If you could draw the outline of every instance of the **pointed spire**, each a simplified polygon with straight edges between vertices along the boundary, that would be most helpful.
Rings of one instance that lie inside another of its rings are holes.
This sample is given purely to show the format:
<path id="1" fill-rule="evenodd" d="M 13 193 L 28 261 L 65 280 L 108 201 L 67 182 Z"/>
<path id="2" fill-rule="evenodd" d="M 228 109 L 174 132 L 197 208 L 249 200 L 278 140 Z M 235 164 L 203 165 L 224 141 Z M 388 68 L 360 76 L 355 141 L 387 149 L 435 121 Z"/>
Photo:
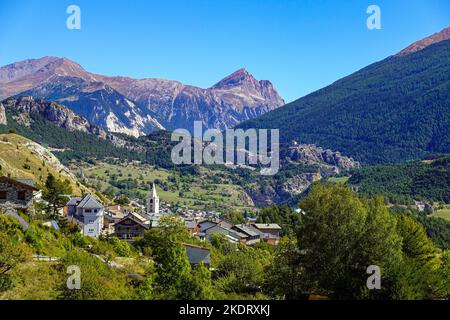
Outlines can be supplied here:
<path id="1" fill-rule="evenodd" d="M 153 182 L 152 196 L 153 198 L 157 198 L 157 193 L 156 188 L 154 183 Z"/>

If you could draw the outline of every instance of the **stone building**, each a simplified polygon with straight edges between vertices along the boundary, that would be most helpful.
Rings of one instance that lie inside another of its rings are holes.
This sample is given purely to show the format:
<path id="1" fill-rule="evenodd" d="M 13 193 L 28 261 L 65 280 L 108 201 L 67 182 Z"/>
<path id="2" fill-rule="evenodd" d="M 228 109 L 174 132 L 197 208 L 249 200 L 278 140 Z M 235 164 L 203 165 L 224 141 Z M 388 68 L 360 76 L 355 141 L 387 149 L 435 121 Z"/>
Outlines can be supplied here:
<path id="1" fill-rule="evenodd" d="M 35 192 L 39 191 L 34 185 L 33 181 L 29 179 L 13 179 L 8 177 L 2 176 L 0 179 L 0 207 L 8 208 L 24 212 L 33 212 L 33 200 Z"/>

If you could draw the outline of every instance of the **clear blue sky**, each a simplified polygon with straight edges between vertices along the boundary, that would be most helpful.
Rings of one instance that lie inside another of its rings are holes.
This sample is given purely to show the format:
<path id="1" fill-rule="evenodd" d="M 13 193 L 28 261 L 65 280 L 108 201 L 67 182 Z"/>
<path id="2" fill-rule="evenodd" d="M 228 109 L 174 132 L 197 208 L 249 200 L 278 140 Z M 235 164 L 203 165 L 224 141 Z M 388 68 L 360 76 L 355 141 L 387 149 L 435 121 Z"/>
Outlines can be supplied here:
<path id="1" fill-rule="evenodd" d="M 0 0 L 0 66 L 21 60 L 49 55 L 69 58 L 79 63 L 91 72 L 110 75 L 124 75 L 134 77 L 156 77 L 176 80 L 201 87 L 208 87 L 239 68 L 246 67 L 257 79 L 270 79 L 284 98 L 290 101 L 322 87 L 369 64 L 395 53 L 411 43 L 450 25 L 450 0 L 206 0 L 70 0 Z M 366 27 L 366 9 L 371 4 L 380 5 L 382 12 L 382 30 L 369 31 Z M 66 8 L 72 4 L 78 5 L 82 12 L 82 30 L 69 31 L 66 27 Z"/>

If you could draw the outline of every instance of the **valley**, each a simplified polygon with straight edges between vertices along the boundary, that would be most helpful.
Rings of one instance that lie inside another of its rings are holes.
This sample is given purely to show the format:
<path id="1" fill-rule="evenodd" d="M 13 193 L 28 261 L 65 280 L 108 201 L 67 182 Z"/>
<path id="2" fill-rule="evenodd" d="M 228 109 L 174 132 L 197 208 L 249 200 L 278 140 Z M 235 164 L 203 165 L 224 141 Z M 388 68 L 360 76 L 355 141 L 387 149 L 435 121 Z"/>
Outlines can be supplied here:
<path id="1" fill-rule="evenodd" d="M 143 204 L 151 192 L 151 185 L 155 183 L 162 202 L 170 204 L 174 208 L 183 207 L 187 209 L 202 210 L 211 210 L 225 212 L 232 210 L 243 212 L 247 210 L 252 211 L 256 209 L 252 201 L 243 188 L 230 182 L 227 183 L 225 179 L 217 179 L 217 175 L 225 175 L 224 170 L 206 168 L 202 167 L 195 171 L 195 175 L 177 170 L 169 170 L 148 165 L 137 162 L 125 163 L 111 161 L 107 163 L 99 161 L 94 164 L 90 163 L 75 163 L 68 166 L 81 181 L 102 193 L 106 194 L 111 199 L 122 194 Z"/>
<path id="2" fill-rule="evenodd" d="M 177 81 L 152 78 L 137 79 L 91 73 L 72 60 L 50 56 L 21 61 L 0 67 L 0 299 L 123 300 L 235 300 L 356 299 L 449 300 L 450 290 L 450 27 L 439 33 L 415 43 L 398 53 L 364 68 L 326 87 L 286 105 L 270 81 L 257 79 L 243 67 L 208 88 L 190 86 Z M 197 120 L 204 128 L 227 129 L 279 129 L 280 139 L 261 152 L 279 158 L 279 168 L 274 176 L 261 174 L 262 164 L 235 161 L 240 150 L 246 159 L 253 157 L 258 143 L 246 138 L 229 141 L 233 155 L 227 163 L 208 164 L 202 151 L 224 139 L 199 139 L 201 148 L 192 150 L 191 140 L 186 148 L 188 156 L 197 155 L 202 164 L 180 164 L 174 160 L 172 132 L 180 127 L 191 132 Z M 378 266 L 383 272 L 383 288 L 378 291 L 367 290 L 367 266 Z M 83 285 L 75 290 L 66 282 L 69 268 L 76 266 L 83 271 Z"/>

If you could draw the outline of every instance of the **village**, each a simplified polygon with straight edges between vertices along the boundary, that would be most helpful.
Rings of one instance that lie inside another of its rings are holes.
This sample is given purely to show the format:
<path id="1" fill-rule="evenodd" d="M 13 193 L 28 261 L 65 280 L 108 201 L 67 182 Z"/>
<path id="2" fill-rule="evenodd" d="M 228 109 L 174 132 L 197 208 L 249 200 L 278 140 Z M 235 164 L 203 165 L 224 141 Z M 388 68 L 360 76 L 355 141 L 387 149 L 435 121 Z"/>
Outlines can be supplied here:
<path id="1" fill-rule="evenodd" d="M 238 243 L 250 246 L 262 242 L 275 246 L 279 244 L 281 228 L 278 224 L 266 224 L 256 223 L 256 218 L 248 218 L 245 224 L 234 224 L 222 218 L 220 212 L 212 211 L 203 211 L 179 208 L 173 212 L 170 204 L 161 201 L 158 195 L 156 187 L 153 183 L 150 195 L 146 201 L 146 205 L 134 210 L 119 204 L 104 206 L 97 198 L 90 194 L 79 197 L 67 195 L 68 200 L 64 207 L 57 211 L 57 215 L 64 218 L 78 226 L 83 236 L 98 238 L 102 236 L 116 237 L 123 241 L 132 242 L 143 236 L 147 230 L 158 228 L 160 219 L 165 216 L 175 216 L 181 219 L 192 237 L 196 237 L 202 241 L 209 241 L 214 234 L 221 234 L 231 243 Z M 34 204 L 46 202 L 42 198 L 42 190 L 36 188 L 32 179 L 15 179 L 3 176 L 0 180 L 0 206 L 7 215 L 15 219 L 26 228 L 28 224 L 18 213 L 34 215 Z M 194 263 L 200 256 L 203 263 L 209 264 L 209 249 L 186 244 L 186 249 L 190 262 Z M 59 226 L 55 219 L 43 223 L 58 230 Z"/>

